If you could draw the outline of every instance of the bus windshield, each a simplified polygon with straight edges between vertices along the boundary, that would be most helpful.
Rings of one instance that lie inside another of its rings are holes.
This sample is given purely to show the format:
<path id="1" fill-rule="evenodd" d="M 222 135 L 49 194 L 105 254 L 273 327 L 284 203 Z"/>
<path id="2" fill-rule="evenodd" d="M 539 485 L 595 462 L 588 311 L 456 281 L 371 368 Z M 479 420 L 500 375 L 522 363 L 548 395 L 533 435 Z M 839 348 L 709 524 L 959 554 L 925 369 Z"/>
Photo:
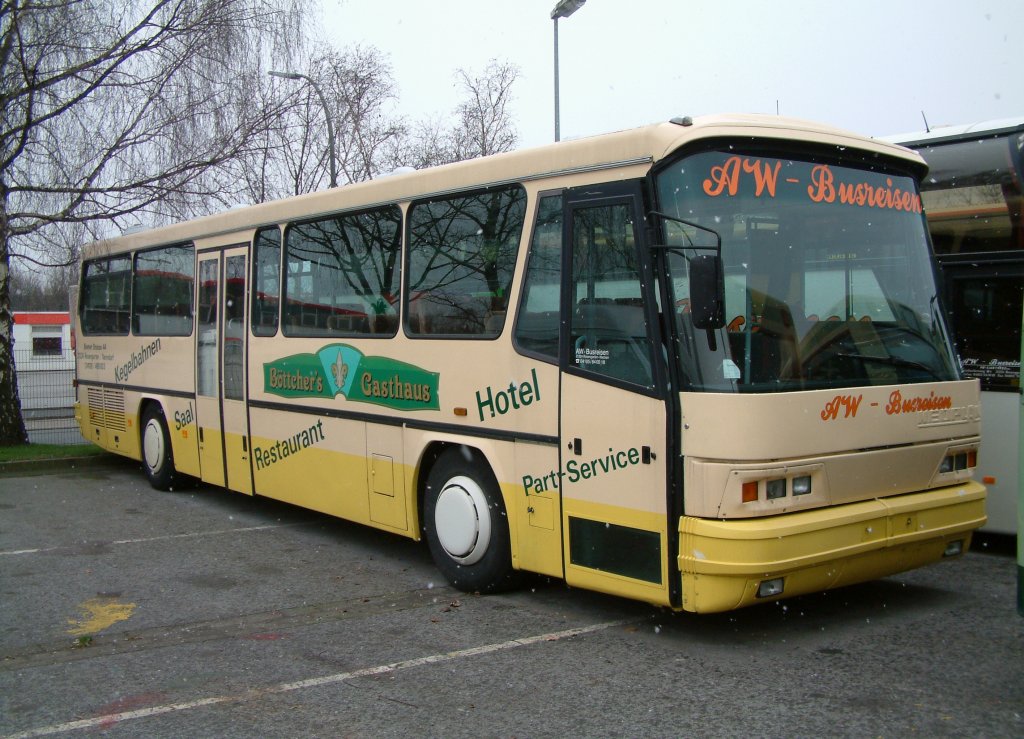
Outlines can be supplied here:
<path id="1" fill-rule="evenodd" d="M 879 160 L 796 159 L 726 146 L 681 157 L 657 174 L 658 207 L 665 215 L 700 226 L 662 219 L 669 289 L 681 339 L 678 353 L 687 389 L 721 392 L 772 392 L 952 380 L 959 378 L 940 313 L 920 198 L 915 180 L 902 172 L 881 170 Z M 696 329 L 689 319 L 689 261 L 694 255 L 715 253 L 714 233 L 720 236 L 724 283 L 724 329 Z"/>

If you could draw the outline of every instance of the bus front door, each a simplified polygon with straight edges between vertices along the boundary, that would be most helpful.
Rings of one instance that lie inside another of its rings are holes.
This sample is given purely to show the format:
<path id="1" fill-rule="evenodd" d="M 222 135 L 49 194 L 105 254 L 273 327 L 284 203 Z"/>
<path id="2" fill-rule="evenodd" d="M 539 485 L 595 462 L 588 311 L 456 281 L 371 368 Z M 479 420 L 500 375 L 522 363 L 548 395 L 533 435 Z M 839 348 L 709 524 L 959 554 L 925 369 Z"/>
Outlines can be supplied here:
<path id="1" fill-rule="evenodd" d="M 247 389 L 245 368 L 247 337 L 245 328 L 246 292 L 246 247 L 242 246 L 200 255 L 196 362 L 197 398 L 201 476 L 204 481 L 248 494 L 253 494 L 246 395 Z"/>
<path id="2" fill-rule="evenodd" d="M 562 310 L 569 328 L 563 334 L 560 406 L 560 437 L 566 582 L 573 585 L 623 594 L 655 603 L 669 603 L 669 539 L 667 505 L 667 413 L 661 352 L 658 348 L 655 296 L 645 286 L 652 285 L 641 242 L 643 237 L 640 189 L 634 182 L 568 191 L 563 201 L 563 243 L 569 245 L 563 281 Z"/>

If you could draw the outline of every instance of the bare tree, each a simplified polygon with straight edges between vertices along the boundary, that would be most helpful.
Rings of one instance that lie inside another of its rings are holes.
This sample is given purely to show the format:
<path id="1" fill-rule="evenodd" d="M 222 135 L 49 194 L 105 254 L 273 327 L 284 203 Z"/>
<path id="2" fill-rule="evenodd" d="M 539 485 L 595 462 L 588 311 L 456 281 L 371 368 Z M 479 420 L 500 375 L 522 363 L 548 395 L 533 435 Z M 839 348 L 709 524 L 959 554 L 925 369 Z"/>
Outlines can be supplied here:
<path id="1" fill-rule="evenodd" d="M 439 165 L 513 150 L 519 140 L 511 110 L 512 88 L 519 75 L 519 68 L 511 63 L 491 60 L 479 76 L 463 68 L 456 71 L 456 80 L 465 97 L 454 110 L 455 124 L 448 126 L 440 119 L 427 119 L 416 124 L 392 154 L 392 160 L 397 165 L 419 168 Z"/>
<path id="2" fill-rule="evenodd" d="M 401 166 L 419 169 L 459 161 L 460 157 L 453 128 L 448 122 L 439 117 L 422 119 L 413 125 L 406 136 L 396 142 L 390 154 L 395 168 Z"/>
<path id="3" fill-rule="evenodd" d="M 256 202 L 313 191 L 327 185 L 329 168 L 326 114 L 330 115 L 336 137 L 337 168 L 342 182 L 358 182 L 373 178 L 388 168 L 393 143 L 405 136 L 406 128 L 402 120 L 393 115 L 392 110 L 397 101 L 397 92 L 390 65 L 383 53 L 374 47 L 357 46 L 343 51 L 328 49 L 313 54 L 308 61 L 297 60 L 295 69 L 289 70 L 307 75 L 325 96 L 327 111 L 313 86 L 305 80 L 269 81 L 263 93 L 268 102 L 282 111 L 276 126 L 268 130 L 258 150 L 246 160 L 245 175 L 250 196 Z"/>
<path id="4" fill-rule="evenodd" d="M 38 257 L 47 233 L 60 224 L 89 224 L 94 230 L 192 216 L 232 201 L 240 195 L 232 167 L 276 117 L 278 111 L 254 103 L 263 59 L 286 53 L 300 42 L 304 0 L 0 0 L 0 445 L 26 442 L 13 365 L 9 283 L 11 258 Z M 71 255 L 63 254 L 55 261 L 71 263 Z"/>
<path id="5" fill-rule="evenodd" d="M 456 148 L 459 159 L 467 159 L 509 151 L 515 148 L 518 137 L 511 113 L 512 87 L 519 75 L 519 68 L 513 64 L 492 59 L 481 74 L 476 76 L 464 69 L 458 69 L 456 76 L 467 98 L 457 108 L 459 122 L 455 131 Z"/>
<path id="6" fill-rule="evenodd" d="M 406 129 L 404 123 L 390 114 L 389 107 L 398 99 L 390 65 L 380 51 L 372 47 L 356 47 L 341 54 L 331 54 L 321 61 L 321 65 L 332 83 L 332 91 L 339 103 L 339 133 L 340 169 L 351 182 L 365 181 L 377 176 L 388 168 L 386 153 L 389 144 L 404 137 Z"/>
<path id="7" fill-rule="evenodd" d="M 74 266 L 36 270 L 12 265 L 11 286 L 11 306 L 13 311 L 66 311 L 69 307 L 69 287 L 75 282 L 72 273 L 76 271 Z"/>
<path id="8" fill-rule="evenodd" d="M 47 289 L 43 275 L 33 271 L 12 269 L 11 288 L 11 298 L 12 310 L 19 311 L 30 311 L 45 310 L 48 302 Z"/>
<path id="9" fill-rule="evenodd" d="M 248 153 L 239 163 L 240 180 L 245 183 L 245 197 L 248 202 L 260 203 L 313 191 L 327 183 L 327 141 L 323 107 L 309 85 L 290 81 L 282 83 L 271 81 L 268 77 L 256 92 L 263 106 L 280 110 L 277 119 L 254 139 Z"/>
<path id="10" fill-rule="evenodd" d="M 448 120 L 436 116 L 411 123 L 394 113 L 399 97 L 387 56 L 373 46 L 358 46 L 341 51 L 327 49 L 317 52 L 306 62 L 297 59 L 295 70 L 308 75 L 324 94 L 336 136 L 337 167 L 343 183 L 368 180 L 401 167 L 423 168 L 510 150 L 516 145 L 517 135 L 510 107 L 512 87 L 519 74 L 517 66 L 492 60 L 479 75 L 460 69 L 455 77 L 465 96 Z M 249 199 L 257 202 L 304 193 L 326 186 L 328 172 L 328 137 L 324 107 L 311 84 L 301 80 L 268 80 L 260 93 L 267 107 L 282 111 L 276 125 L 266 130 L 246 158 L 243 178 Z"/>

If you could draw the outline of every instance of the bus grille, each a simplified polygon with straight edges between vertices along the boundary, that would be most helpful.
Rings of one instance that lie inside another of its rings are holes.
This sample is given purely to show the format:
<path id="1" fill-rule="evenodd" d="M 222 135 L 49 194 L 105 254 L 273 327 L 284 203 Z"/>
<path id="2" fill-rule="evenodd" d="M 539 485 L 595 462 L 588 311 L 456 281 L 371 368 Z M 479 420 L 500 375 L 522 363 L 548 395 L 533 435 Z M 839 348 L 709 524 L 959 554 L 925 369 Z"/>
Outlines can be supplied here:
<path id="1" fill-rule="evenodd" d="M 116 431 L 126 431 L 124 408 L 124 397 L 122 391 L 108 388 L 88 388 L 87 394 L 89 421 L 92 425 Z"/>

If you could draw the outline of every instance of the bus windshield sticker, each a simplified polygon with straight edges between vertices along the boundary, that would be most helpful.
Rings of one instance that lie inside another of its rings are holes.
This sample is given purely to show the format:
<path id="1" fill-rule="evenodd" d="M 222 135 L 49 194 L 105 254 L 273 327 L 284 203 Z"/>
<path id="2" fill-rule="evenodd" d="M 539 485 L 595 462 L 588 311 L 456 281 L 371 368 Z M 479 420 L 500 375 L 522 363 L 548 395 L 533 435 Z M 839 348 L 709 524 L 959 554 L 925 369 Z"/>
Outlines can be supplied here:
<path id="1" fill-rule="evenodd" d="M 1020 376 L 1020 359 L 1006 359 L 994 358 L 985 360 L 977 357 L 961 357 L 961 365 L 966 378 L 978 378 L 984 381 L 1000 382 L 1009 387 L 1017 386 Z"/>
<path id="2" fill-rule="evenodd" d="M 310 397 L 333 398 L 340 394 L 350 401 L 376 404 L 399 410 L 439 410 L 438 393 L 439 374 L 404 362 L 385 357 L 365 355 L 354 347 L 344 344 L 330 344 L 315 354 L 297 354 L 264 364 L 264 392 L 289 398 Z"/>
<path id="3" fill-rule="evenodd" d="M 752 182 L 755 197 L 775 198 L 780 185 L 800 187 L 805 181 L 796 176 L 806 167 L 806 194 L 812 203 L 837 204 L 886 209 L 919 214 L 923 212 L 920 195 L 894 186 L 893 177 L 856 172 L 860 176 L 876 180 L 877 184 L 866 181 L 854 182 L 838 181 L 830 165 L 790 164 L 783 178 L 779 177 L 782 162 L 776 160 L 773 165 L 756 158 L 746 158 L 734 155 L 727 158 L 723 164 L 712 166 L 702 185 L 703 192 L 714 199 L 722 195 L 733 196 L 739 194 L 741 182 Z M 849 174 L 854 171 L 843 170 Z"/>

